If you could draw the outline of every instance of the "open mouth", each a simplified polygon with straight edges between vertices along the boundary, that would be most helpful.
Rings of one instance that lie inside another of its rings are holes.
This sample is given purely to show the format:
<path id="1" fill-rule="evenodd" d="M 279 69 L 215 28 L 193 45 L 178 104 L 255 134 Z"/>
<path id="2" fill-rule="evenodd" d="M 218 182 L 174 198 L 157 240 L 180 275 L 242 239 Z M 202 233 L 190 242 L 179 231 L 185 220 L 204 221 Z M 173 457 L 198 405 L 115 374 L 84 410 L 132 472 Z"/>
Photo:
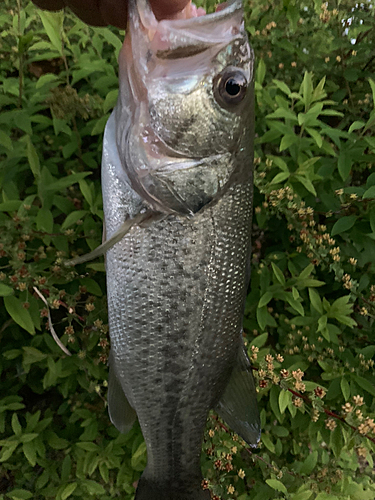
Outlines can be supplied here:
<path id="1" fill-rule="evenodd" d="M 229 0 L 223 3 L 218 4 L 215 11 L 211 13 L 207 13 L 202 7 L 197 7 L 191 0 L 184 9 L 171 17 L 165 17 L 161 18 L 152 11 L 148 0 L 138 0 L 137 2 L 140 21 L 149 40 L 152 44 L 151 49 L 154 53 L 158 50 L 173 50 L 178 47 L 189 46 L 196 44 L 208 47 L 221 42 L 225 43 L 239 33 L 242 22 L 242 0 Z"/>

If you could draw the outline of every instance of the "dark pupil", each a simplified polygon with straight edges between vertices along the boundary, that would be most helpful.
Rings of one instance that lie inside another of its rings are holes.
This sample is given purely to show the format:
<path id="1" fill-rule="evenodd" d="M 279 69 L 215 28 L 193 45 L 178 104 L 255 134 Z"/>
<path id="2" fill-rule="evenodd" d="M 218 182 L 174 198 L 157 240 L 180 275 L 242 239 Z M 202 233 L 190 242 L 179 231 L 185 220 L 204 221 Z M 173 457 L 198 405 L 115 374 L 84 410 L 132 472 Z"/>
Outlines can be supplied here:
<path id="1" fill-rule="evenodd" d="M 236 96 L 240 93 L 241 89 L 241 87 L 236 81 L 234 78 L 231 78 L 227 80 L 225 87 L 227 93 L 231 96 Z"/>

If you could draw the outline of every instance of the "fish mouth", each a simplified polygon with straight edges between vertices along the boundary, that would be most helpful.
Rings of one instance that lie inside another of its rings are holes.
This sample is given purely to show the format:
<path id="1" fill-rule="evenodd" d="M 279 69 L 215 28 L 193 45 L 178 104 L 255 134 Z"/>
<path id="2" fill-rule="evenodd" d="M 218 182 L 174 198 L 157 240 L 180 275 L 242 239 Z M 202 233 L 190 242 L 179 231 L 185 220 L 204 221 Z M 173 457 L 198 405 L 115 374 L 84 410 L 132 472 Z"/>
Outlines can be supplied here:
<path id="1" fill-rule="evenodd" d="M 160 59 L 175 59 L 194 55 L 220 43 L 227 44 L 243 31 L 243 7 L 242 0 L 229 0 L 225 3 L 219 4 L 215 12 L 206 14 L 204 10 L 196 7 L 190 1 L 183 11 L 172 17 L 157 19 L 150 5 L 148 0 L 136 0 L 136 16 L 138 20 L 137 25 L 143 28 L 144 33 L 148 36 L 151 51 Z"/>

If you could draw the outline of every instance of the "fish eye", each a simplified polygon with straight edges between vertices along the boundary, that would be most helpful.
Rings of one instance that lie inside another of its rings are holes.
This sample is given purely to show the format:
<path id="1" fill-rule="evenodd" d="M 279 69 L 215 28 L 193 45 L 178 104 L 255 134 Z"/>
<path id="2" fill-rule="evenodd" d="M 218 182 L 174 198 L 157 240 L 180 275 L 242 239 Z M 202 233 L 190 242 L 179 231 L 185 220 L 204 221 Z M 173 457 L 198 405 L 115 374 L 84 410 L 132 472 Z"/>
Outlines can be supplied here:
<path id="1" fill-rule="evenodd" d="M 229 110 L 233 109 L 241 102 L 242 102 L 246 94 L 248 83 L 246 77 L 242 71 L 236 68 L 230 68 L 225 68 L 225 70 L 215 77 L 213 84 L 214 90 L 214 96 L 219 105 Z"/>

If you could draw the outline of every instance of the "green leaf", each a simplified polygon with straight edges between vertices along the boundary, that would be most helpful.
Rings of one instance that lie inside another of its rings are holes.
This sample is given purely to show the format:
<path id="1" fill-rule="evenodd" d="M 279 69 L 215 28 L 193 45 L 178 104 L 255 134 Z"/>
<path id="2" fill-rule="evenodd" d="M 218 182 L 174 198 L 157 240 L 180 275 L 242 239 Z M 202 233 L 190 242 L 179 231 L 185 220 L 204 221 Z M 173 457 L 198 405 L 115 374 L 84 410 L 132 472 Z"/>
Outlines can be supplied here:
<path id="1" fill-rule="evenodd" d="M 323 314 L 323 308 L 319 293 L 315 290 L 313 288 L 309 288 L 308 290 L 309 292 L 309 296 L 311 304 L 320 314 Z"/>
<path id="2" fill-rule="evenodd" d="M 38 179 L 40 176 L 40 164 L 38 155 L 34 146 L 31 141 L 30 136 L 27 136 L 27 155 L 29 164 L 34 177 Z"/>
<path id="3" fill-rule="evenodd" d="M 72 462 L 71 458 L 69 454 L 67 454 L 64 459 L 62 464 L 61 475 L 61 479 L 63 482 L 67 482 L 71 473 L 72 467 Z"/>
<path id="4" fill-rule="evenodd" d="M 332 236 L 343 233 L 343 232 L 347 231 L 353 227 L 357 219 L 357 216 L 353 215 L 349 216 L 344 216 L 337 220 L 332 229 L 331 234 Z"/>
<path id="5" fill-rule="evenodd" d="M 103 109 L 104 113 L 106 113 L 112 109 L 115 105 L 117 101 L 118 97 L 118 89 L 113 89 L 115 90 L 111 90 L 107 95 L 103 104 Z"/>
<path id="6" fill-rule="evenodd" d="M 298 300 L 300 297 L 300 295 L 298 291 L 295 287 L 292 287 L 292 295 L 294 300 Z"/>
<path id="7" fill-rule="evenodd" d="M 287 390 L 283 390 L 283 388 L 280 392 L 279 397 L 279 406 L 281 414 L 283 414 L 288 406 L 288 405 L 292 400 L 292 394 Z"/>
<path id="8" fill-rule="evenodd" d="M 63 51 L 62 30 L 64 15 L 62 11 L 56 12 L 48 12 L 44 10 L 38 10 L 38 13 L 41 19 L 46 32 L 54 48 L 63 56 Z"/>
<path id="9" fill-rule="evenodd" d="M 375 385 L 363 377 L 359 376 L 353 376 L 353 378 L 358 385 L 363 389 L 373 396 L 375 396 Z"/>
<path id="10" fill-rule="evenodd" d="M 297 117 L 294 112 L 289 109 L 282 108 L 278 108 L 272 113 L 268 115 L 267 114 L 267 118 L 282 118 L 291 120 L 296 123 L 298 123 L 298 121 Z M 293 134 L 290 135 L 294 135 L 298 140 L 298 137 Z"/>
<path id="11" fill-rule="evenodd" d="M 305 129 L 311 136 L 315 141 L 318 147 L 321 148 L 323 143 L 323 139 L 321 135 L 314 129 L 309 127 L 306 127 Z"/>
<path id="12" fill-rule="evenodd" d="M 102 485 L 92 480 L 85 479 L 81 484 L 86 488 L 90 495 L 102 495 L 106 492 L 105 491 Z"/>
<path id="13" fill-rule="evenodd" d="M 315 450 L 310 453 L 304 462 L 300 470 L 300 474 L 304 474 L 309 476 L 315 467 L 317 463 L 318 457 L 318 451 Z"/>
<path id="14" fill-rule="evenodd" d="M 72 174 L 68 176 L 62 178 L 44 187 L 45 191 L 52 192 L 54 192 L 59 191 L 68 187 L 78 182 L 82 179 L 86 177 L 92 173 L 90 172 L 81 172 L 83 173 Z"/>
<path id="15" fill-rule="evenodd" d="M 30 492 L 26 490 L 22 489 L 15 489 L 7 493 L 7 496 L 13 499 L 14 500 L 27 500 L 31 498 L 33 498 L 34 495 Z"/>
<path id="16" fill-rule="evenodd" d="M 371 186 L 370 188 L 366 190 L 362 197 L 363 199 L 368 198 L 375 198 L 375 186 Z"/>
<path id="17" fill-rule="evenodd" d="M 4 304 L 6 309 L 8 313 L 15 322 L 31 334 L 35 334 L 35 329 L 34 324 L 30 315 L 29 311 L 23 307 L 23 303 L 17 298 L 13 296 L 5 296 L 4 299 Z"/>
<path id="18" fill-rule="evenodd" d="M 71 496 L 77 487 L 78 486 L 76 482 L 74 482 L 72 483 L 67 485 L 62 492 L 60 496 L 61 496 L 61 500 L 65 500 L 70 496 Z"/>
<path id="19" fill-rule="evenodd" d="M 256 314 L 258 323 L 261 330 L 263 331 L 267 325 L 272 326 L 276 326 L 276 323 L 274 319 L 269 313 L 266 306 L 264 306 L 260 308 L 257 308 Z"/>
<path id="20" fill-rule="evenodd" d="M 277 491 L 284 493 L 285 495 L 287 494 L 287 490 L 284 484 L 278 480 L 274 479 L 267 479 L 266 482 L 271 488 Z"/>
<path id="21" fill-rule="evenodd" d="M 309 500 L 311 496 L 314 493 L 311 491 L 302 491 L 298 493 L 297 492 L 294 496 L 293 494 L 293 500 Z"/>
<path id="22" fill-rule="evenodd" d="M 2 443 L 3 445 L 1 452 L 0 451 L 1 455 L 0 462 L 4 462 L 10 458 L 17 447 L 19 443 L 18 439 L 17 441 L 11 441 L 6 444 Z M 7 494 L 9 496 L 10 496 L 8 492 Z"/>
<path id="23" fill-rule="evenodd" d="M 345 401 L 348 401 L 350 397 L 350 387 L 348 382 L 345 377 L 342 377 L 341 380 L 340 384 L 342 393 L 344 397 Z"/>
<path id="24" fill-rule="evenodd" d="M 268 333 L 266 332 L 256 337 L 251 341 L 251 345 L 252 345 L 259 348 L 264 346 L 267 341 L 268 337 Z"/>
<path id="25" fill-rule="evenodd" d="M 311 193 L 315 196 L 317 196 L 317 194 L 315 189 L 312 183 L 309 178 L 306 177 L 306 176 L 295 174 L 294 177 L 297 180 Z"/>
<path id="26" fill-rule="evenodd" d="M 22 201 L 18 200 L 10 200 L 2 203 L 0 203 L 0 212 L 11 212 L 19 210 L 20 206 L 22 205 Z"/>
<path id="27" fill-rule="evenodd" d="M 100 297 L 101 296 L 103 295 L 100 285 L 94 280 L 90 278 L 82 278 L 80 279 L 80 283 L 83 287 L 84 285 L 89 293 Z"/>
<path id="28" fill-rule="evenodd" d="M 333 317 L 343 324 L 350 327 L 355 327 L 357 324 L 355 320 L 345 315 L 343 315 L 336 313 L 338 314 L 333 315 Z"/>
<path id="29" fill-rule="evenodd" d="M 13 290 L 12 288 L 2 283 L 0 283 L 0 296 L 3 296 L 1 297 L 12 295 L 14 291 Z"/>
<path id="30" fill-rule="evenodd" d="M 109 114 L 107 113 L 97 120 L 91 132 L 91 134 L 92 136 L 102 134 L 109 117 Z"/>
<path id="31" fill-rule="evenodd" d="M 60 450 L 65 448 L 69 445 L 69 441 L 66 440 L 57 436 L 54 432 L 50 432 L 48 435 L 48 443 L 53 449 Z"/>
<path id="32" fill-rule="evenodd" d="M 92 192 L 88 183 L 85 179 L 83 179 L 79 181 L 79 183 L 80 189 L 85 199 L 89 205 L 91 208 L 93 204 L 93 196 Z"/>
<path id="33" fill-rule="evenodd" d="M 343 445 L 343 439 L 341 427 L 340 425 L 337 425 L 335 429 L 331 431 L 330 438 L 330 445 L 333 452 L 336 458 L 339 458 L 340 456 Z"/>
<path id="34" fill-rule="evenodd" d="M 273 263 L 271 263 L 272 268 L 275 276 L 278 281 L 283 285 L 286 283 L 285 278 L 283 273 L 277 265 Z"/>
<path id="35" fill-rule="evenodd" d="M 311 102 L 312 102 L 313 88 L 312 77 L 312 73 L 306 71 L 304 75 L 304 77 L 303 81 L 301 85 L 300 92 L 303 96 L 306 109 L 309 107 Z"/>
<path id="36" fill-rule="evenodd" d="M 18 417 L 16 413 L 13 413 L 11 423 L 14 434 L 19 438 L 22 432 L 22 428 L 19 422 L 19 421 Z"/>
<path id="37" fill-rule="evenodd" d="M 324 335 L 327 340 L 330 340 L 327 328 L 327 315 L 325 314 L 321 316 L 318 321 L 318 332 L 324 332 Z"/>
<path id="38" fill-rule="evenodd" d="M 79 220 L 80 220 L 89 212 L 85 210 L 78 210 L 80 211 L 75 211 L 70 213 L 66 218 L 62 225 L 61 224 L 61 229 L 64 230 L 73 225 Z"/>
<path id="39" fill-rule="evenodd" d="M 39 78 L 36 83 L 35 88 L 38 89 L 49 83 L 56 82 L 58 79 L 57 75 L 51 73 L 47 73 L 39 77 Z"/>
<path id="40" fill-rule="evenodd" d="M 373 104 L 375 108 L 375 84 L 374 80 L 373 80 L 370 78 L 368 78 L 369 83 L 371 88 L 373 100 Z"/>
<path id="41" fill-rule="evenodd" d="M 78 447 L 86 451 L 93 452 L 99 452 L 100 450 L 99 446 L 94 443 L 90 442 L 78 442 L 76 443 L 77 447 Z"/>
<path id="42" fill-rule="evenodd" d="M 2 130 L 0 130 L 0 144 L 2 145 L 9 150 L 13 150 L 13 146 L 12 141 L 8 134 L 7 134 Z"/>
<path id="43" fill-rule="evenodd" d="M 315 498 L 315 500 L 340 500 L 344 497 L 340 497 L 340 498 L 333 494 L 331 494 L 324 492 L 320 492 Z"/>
<path id="44" fill-rule="evenodd" d="M 273 296 L 272 292 L 266 291 L 262 297 L 261 297 L 259 302 L 258 305 L 259 308 L 265 306 L 272 300 Z"/>
<path id="45" fill-rule="evenodd" d="M 302 316 L 304 316 L 304 309 L 301 303 L 294 299 L 293 298 L 293 297 L 288 294 L 287 294 L 285 298 L 286 300 L 292 308 Z"/>
<path id="46" fill-rule="evenodd" d="M 22 348 L 24 352 L 23 357 L 23 363 L 26 364 L 30 364 L 41 361 L 47 357 L 47 354 L 44 353 L 33 347 L 29 346 L 23 346 L 23 348 Z"/>
<path id="47" fill-rule="evenodd" d="M 299 279 L 304 279 L 309 277 L 314 268 L 314 265 L 312 264 L 308 264 L 306 268 L 303 269 L 299 275 Z"/>
<path id="48" fill-rule="evenodd" d="M 106 41 L 106 42 L 114 47 L 116 52 L 116 59 L 117 61 L 117 56 L 122 47 L 122 41 L 119 37 L 119 36 L 112 32 L 110 29 L 106 28 L 96 28 L 95 31 L 99 33 Z"/>
<path id="49" fill-rule="evenodd" d="M 350 133 L 356 130 L 358 130 L 364 127 L 365 125 L 365 123 L 361 121 L 354 121 L 350 127 L 348 132 Z"/>
<path id="50" fill-rule="evenodd" d="M 271 184 L 276 184 L 282 182 L 288 178 L 289 178 L 290 174 L 289 172 L 281 172 L 277 174 L 276 175 L 273 179 L 272 178 Z"/>
<path id="51" fill-rule="evenodd" d="M 285 150 L 299 140 L 298 136 L 297 136 L 294 134 L 288 134 L 283 136 L 280 143 L 279 150 L 281 152 Z"/>
<path id="52" fill-rule="evenodd" d="M 260 59 L 258 65 L 255 78 L 256 82 L 262 85 L 263 82 L 265 77 L 266 71 L 266 67 L 265 63 L 263 59 Z"/>
<path id="53" fill-rule="evenodd" d="M 36 464 L 36 449 L 34 443 L 30 442 L 27 442 L 23 444 L 22 449 L 25 456 L 28 461 L 33 468 Z"/>
<path id="54" fill-rule="evenodd" d="M 264 433 L 262 433 L 261 438 L 261 440 L 264 445 L 271 453 L 275 453 L 275 447 L 270 438 L 268 434 Z"/>
<path id="55" fill-rule="evenodd" d="M 89 263 L 85 266 L 98 272 L 105 272 L 105 264 L 103 263 Z"/>
<path id="56" fill-rule="evenodd" d="M 54 222 L 53 220 L 53 216 L 50 210 L 47 209 L 42 207 L 38 211 L 36 218 L 36 222 L 37 228 L 39 231 L 43 231 L 47 233 L 52 233 L 53 231 L 53 226 Z"/>
<path id="57" fill-rule="evenodd" d="M 350 173 L 352 165 L 352 161 L 346 150 L 342 151 L 341 150 L 338 160 L 338 167 L 339 173 L 343 181 L 346 181 Z"/>
<path id="58" fill-rule="evenodd" d="M 144 465 L 146 461 L 146 443 L 142 442 L 132 456 L 131 461 L 131 465 L 132 469 L 137 470 L 142 470 Z"/>
<path id="59" fill-rule="evenodd" d="M 14 359 L 21 355 L 22 353 L 23 352 L 19 349 L 12 349 L 10 350 L 4 351 L 3 354 L 2 354 L 5 359 L 10 360 Z"/>
<path id="60" fill-rule="evenodd" d="M 375 233 L 375 212 L 373 209 L 370 214 L 370 224 L 372 232 Z"/>
<path id="61" fill-rule="evenodd" d="M 274 79 L 273 78 L 273 83 L 283 92 L 289 96 L 290 96 L 291 92 L 291 91 L 287 85 L 282 81 Z"/>

